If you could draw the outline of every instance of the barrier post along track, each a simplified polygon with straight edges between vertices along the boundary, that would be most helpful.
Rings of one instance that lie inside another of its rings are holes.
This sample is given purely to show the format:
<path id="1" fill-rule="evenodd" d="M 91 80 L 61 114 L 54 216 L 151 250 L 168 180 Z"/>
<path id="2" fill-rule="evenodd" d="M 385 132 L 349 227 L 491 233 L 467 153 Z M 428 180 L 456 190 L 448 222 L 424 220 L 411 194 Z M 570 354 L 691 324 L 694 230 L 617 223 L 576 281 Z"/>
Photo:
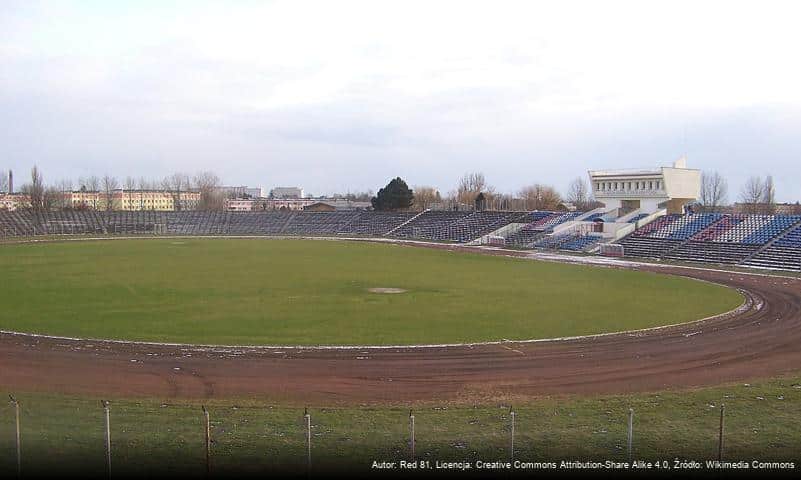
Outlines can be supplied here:
<path id="1" fill-rule="evenodd" d="M 415 417 L 411 409 L 409 412 L 410 443 L 411 462 L 415 462 Z"/>
<path id="2" fill-rule="evenodd" d="M 110 402 L 106 400 L 101 400 L 101 404 L 104 410 L 105 424 L 105 438 L 106 456 L 106 460 L 107 474 L 110 479 L 111 475 L 111 446 L 110 423 Z"/>
<path id="3" fill-rule="evenodd" d="M 629 408 L 628 427 L 627 447 L 628 457 L 628 461 L 631 462 L 632 458 L 633 434 L 633 422 L 634 412 L 633 408 Z"/>
<path id="4" fill-rule="evenodd" d="M 311 429 L 310 416 L 307 406 L 304 410 L 304 418 L 306 426 L 307 453 L 307 474 L 310 474 L 311 470 Z"/>
<path id="5" fill-rule="evenodd" d="M 204 417 L 204 433 L 205 455 L 205 471 L 207 478 L 210 474 L 211 468 L 210 458 L 211 460 L 211 446 L 210 423 L 210 415 L 208 410 L 203 404 L 202 409 Z"/>
<path id="6" fill-rule="evenodd" d="M 514 461 L 514 456 L 515 452 L 514 448 L 515 432 L 515 423 L 516 413 L 510 405 L 510 417 L 511 421 L 510 436 L 510 462 L 513 463 Z"/>
<path id="7" fill-rule="evenodd" d="M 17 477 L 21 479 L 21 445 L 20 422 L 20 409 L 18 400 L 12 395 L 9 395 L 10 401 L 14 406 L 15 414 L 15 437 L 17 469 Z"/>
<path id="8" fill-rule="evenodd" d="M 725 405 L 721 404 L 720 412 L 719 429 L 719 433 L 718 456 L 718 461 L 722 461 L 722 457 L 724 442 L 724 425 Z"/>

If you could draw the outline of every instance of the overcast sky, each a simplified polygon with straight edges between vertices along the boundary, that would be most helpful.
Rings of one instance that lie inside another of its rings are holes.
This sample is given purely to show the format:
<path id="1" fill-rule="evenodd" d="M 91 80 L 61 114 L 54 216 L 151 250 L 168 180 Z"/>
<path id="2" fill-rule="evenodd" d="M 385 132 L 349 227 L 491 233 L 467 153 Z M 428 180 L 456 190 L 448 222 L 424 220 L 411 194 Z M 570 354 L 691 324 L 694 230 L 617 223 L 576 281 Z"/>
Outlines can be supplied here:
<path id="1" fill-rule="evenodd" d="M 376 189 L 398 174 L 411 185 L 432 185 L 447 193 L 465 171 L 481 171 L 499 191 L 512 192 L 529 183 L 544 182 L 564 190 L 571 179 L 591 169 L 666 165 L 686 153 L 690 167 L 721 171 L 729 180 L 731 201 L 748 175 L 775 175 L 778 201 L 801 201 L 801 62 L 799 58 L 801 9 L 790 2 L 633 2 L 371 1 L 267 2 L 61 1 L 4 0 L 0 12 L 0 169 L 14 169 L 18 186 L 34 162 L 42 168 L 46 182 L 92 174 L 159 177 L 177 171 L 215 170 L 225 183 L 255 186 L 298 185 L 315 194 Z"/>

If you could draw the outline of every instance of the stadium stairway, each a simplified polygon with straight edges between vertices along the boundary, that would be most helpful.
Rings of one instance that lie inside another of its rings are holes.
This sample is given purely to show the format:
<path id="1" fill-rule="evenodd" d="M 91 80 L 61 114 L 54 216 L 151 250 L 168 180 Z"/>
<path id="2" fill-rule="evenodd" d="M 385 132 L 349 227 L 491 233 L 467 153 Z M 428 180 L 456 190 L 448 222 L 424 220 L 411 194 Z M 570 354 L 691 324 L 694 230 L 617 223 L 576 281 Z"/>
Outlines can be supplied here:
<path id="1" fill-rule="evenodd" d="M 419 217 L 430 211 L 430 209 L 426 209 L 409 219 L 387 232 L 382 235 L 385 236 L 389 236 L 398 230 L 402 228 L 408 224 L 414 221 Z"/>

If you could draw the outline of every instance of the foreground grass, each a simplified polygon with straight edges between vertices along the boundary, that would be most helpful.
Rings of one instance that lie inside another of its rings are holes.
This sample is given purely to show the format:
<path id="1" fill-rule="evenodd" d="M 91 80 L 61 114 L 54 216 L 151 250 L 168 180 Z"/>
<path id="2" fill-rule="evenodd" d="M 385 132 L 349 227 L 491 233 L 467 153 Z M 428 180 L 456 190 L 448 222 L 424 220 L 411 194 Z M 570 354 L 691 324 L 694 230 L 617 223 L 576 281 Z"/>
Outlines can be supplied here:
<path id="1" fill-rule="evenodd" d="M 717 457 L 717 438 L 720 403 L 726 404 L 725 460 L 801 461 L 801 378 L 786 378 L 754 384 L 741 384 L 690 391 L 587 398 L 562 397 L 530 400 L 516 406 L 516 458 L 525 461 L 626 459 L 626 424 L 629 407 L 635 410 L 634 457 L 650 461 L 680 459 L 703 461 Z M 203 423 L 200 402 L 171 402 L 116 399 L 111 404 L 114 471 L 140 475 L 159 473 L 202 474 L 204 470 Z M 271 405 L 253 399 L 207 403 L 211 413 L 213 469 L 220 472 L 261 472 L 269 469 L 305 473 L 306 449 L 302 406 Z M 81 471 L 83 475 L 104 474 L 103 411 L 97 399 L 35 394 L 18 395 L 22 405 L 23 468 L 29 473 Z M 408 410 L 405 406 L 365 407 L 348 408 L 311 408 L 313 468 L 324 472 L 341 468 L 350 472 L 369 471 L 371 461 L 408 459 Z M 509 404 L 459 405 L 428 405 L 415 407 L 417 458 L 432 460 L 504 460 L 509 458 Z M 0 477 L 15 471 L 12 408 L 6 403 L 0 409 Z"/>
<path id="2" fill-rule="evenodd" d="M 741 296 L 731 289 L 677 277 L 588 266 L 569 265 L 402 246 L 353 242 L 238 239 L 154 239 L 13 245 L 0 247 L 0 271 L 4 272 L 4 288 L 0 290 L 0 329 L 83 337 L 225 344 L 406 344 L 541 338 L 608 332 L 685 322 L 730 310 L 740 304 Z M 394 287 L 408 290 L 401 294 L 378 294 L 367 292 L 372 287 Z"/>

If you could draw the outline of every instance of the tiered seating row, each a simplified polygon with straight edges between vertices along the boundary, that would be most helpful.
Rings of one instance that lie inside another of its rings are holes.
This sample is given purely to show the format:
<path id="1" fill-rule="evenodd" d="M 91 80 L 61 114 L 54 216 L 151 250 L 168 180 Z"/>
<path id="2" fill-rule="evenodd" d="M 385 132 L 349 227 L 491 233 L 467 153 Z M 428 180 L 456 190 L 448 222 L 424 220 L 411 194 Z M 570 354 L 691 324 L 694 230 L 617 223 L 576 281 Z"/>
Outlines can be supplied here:
<path id="1" fill-rule="evenodd" d="M 721 264 L 739 264 L 762 267 L 797 270 L 801 256 L 801 217 L 785 215 L 727 215 L 699 214 L 682 216 L 665 216 L 634 232 L 622 241 L 625 255 Z"/>
<path id="2" fill-rule="evenodd" d="M 636 236 L 633 234 L 619 242 L 624 246 L 624 256 L 656 258 L 661 257 L 671 250 L 681 244 L 681 241 L 675 240 L 652 238 L 641 236 Z"/>
<path id="3" fill-rule="evenodd" d="M 589 234 L 585 235 L 565 234 L 549 235 L 534 243 L 534 247 L 550 249 L 557 249 L 573 251 L 584 251 L 600 241 L 602 237 L 597 235 Z"/>
<path id="4" fill-rule="evenodd" d="M 392 232 L 392 237 L 464 242 L 468 242 L 513 222 L 526 221 L 530 212 L 469 212 L 429 211 L 419 214 L 412 212 L 378 212 L 356 211 L 314 212 L 208 212 L 197 211 L 165 212 L 142 211 L 136 212 L 101 212 L 74 210 L 54 212 L 36 212 L 19 210 L 11 212 L 0 212 L 0 236 L 17 236 L 106 233 L 119 234 L 219 235 L 223 234 L 240 235 L 362 235 L 383 236 Z"/>
<path id="5" fill-rule="evenodd" d="M 724 243 L 689 241 L 663 257 L 668 259 L 721 264 L 736 264 L 741 262 L 758 250 L 760 246 L 737 243 Z"/>
<path id="6" fill-rule="evenodd" d="M 720 219 L 720 214 L 698 214 L 696 215 L 666 215 L 645 226 L 645 227 L 634 233 L 638 236 L 675 240 L 685 240 L 699 233 Z"/>
<path id="7" fill-rule="evenodd" d="M 771 245 L 770 247 L 754 256 L 754 257 L 743 262 L 744 265 L 766 268 L 801 271 L 801 248 L 793 247 Z"/>

